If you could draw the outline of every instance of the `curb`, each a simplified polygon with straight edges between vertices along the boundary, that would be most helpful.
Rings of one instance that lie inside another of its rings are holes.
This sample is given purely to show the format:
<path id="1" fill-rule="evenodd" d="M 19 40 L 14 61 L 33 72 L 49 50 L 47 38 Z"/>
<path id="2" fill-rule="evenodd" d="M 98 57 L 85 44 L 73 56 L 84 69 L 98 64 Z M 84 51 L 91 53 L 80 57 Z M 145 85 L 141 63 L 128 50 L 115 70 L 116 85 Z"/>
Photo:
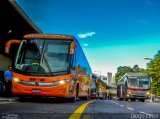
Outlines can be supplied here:
<path id="1" fill-rule="evenodd" d="M 0 102 L 11 102 L 18 101 L 18 98 L 16 97 L 12 97 L 8 98 L 0 97 Z"/>
<path id="2" fill-rule="evenodd" d="M 0 102 L 5 102 L 10 100 L 8 99 L 3 98 L 5 99 L 0 99 Z"/>

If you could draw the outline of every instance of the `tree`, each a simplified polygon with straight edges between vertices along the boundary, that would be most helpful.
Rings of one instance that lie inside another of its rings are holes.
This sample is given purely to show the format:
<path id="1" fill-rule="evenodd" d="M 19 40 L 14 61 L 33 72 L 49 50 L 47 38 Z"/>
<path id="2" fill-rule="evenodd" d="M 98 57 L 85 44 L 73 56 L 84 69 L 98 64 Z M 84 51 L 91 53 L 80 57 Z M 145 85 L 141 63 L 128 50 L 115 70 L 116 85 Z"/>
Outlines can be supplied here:
<path id="1" fill-rule="evenodd" d="M 116 78 L 115 76 L 116 84 L 120 78 L 126 73 L 131 72 L 133 72 L 133 69 L 131 67 L 127 66 L 119 66 L 117 69 Z"/>
<path id="2" fill-rule="evenodd" d="M 138 65 L 134 65 L 133 68 L 132 68 L 128 66 L 120 66 L 117 68 L 117 72 L 115 76 L 117 77 L 115 77 L 116 83 L 117 84 L 119 79 L 125 74 L 129 72 L 133 72 L 146 73 L 146 70 L 142 68 L 138 68 L 140 67 Z"/>
<path id="3" fill-rule="evenodd" d="M 150 76 L 152 79 L 151 89 L 154 95 L 155 93 L 156 96 L 160 96 L 160 52 L 157 52 L 159 53 L 155 55 L 154 59 L 151 60 L 147 65 L 147 71 Z"/>
<path id="4" fill-rule="evenodd" d="M 140 69 L 138 65 L 134 65 L 133 68 L 134 73 L 135 72 L 139 72 L 140 70 Z"/>

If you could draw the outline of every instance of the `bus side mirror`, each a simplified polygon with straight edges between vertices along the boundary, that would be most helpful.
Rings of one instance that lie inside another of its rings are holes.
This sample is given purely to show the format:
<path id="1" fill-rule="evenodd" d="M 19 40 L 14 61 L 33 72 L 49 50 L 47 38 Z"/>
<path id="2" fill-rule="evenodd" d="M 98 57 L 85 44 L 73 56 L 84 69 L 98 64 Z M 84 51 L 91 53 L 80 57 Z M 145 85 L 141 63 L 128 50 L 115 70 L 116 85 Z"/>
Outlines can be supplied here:
<path id="1" fill-rule="evenodd" d="M 75 46 L 76 46 L 75 42 L 72 42 L 70 46 L 70 54 L 73 55 L 75 51 Z"/>
<path id="2" fill-rule="evenodd" d="M 20 44 L 20 40 L 13 39 L 15 40 L 9 40 L 5 45 L 5 53 L 8 54 L 10 53 L 10 49 L 12 44 Z"/>
<path id="3" fill-rule="evenodd" d="M 125 81 L 125 85 L 127 88 L 127 81 Z"/>

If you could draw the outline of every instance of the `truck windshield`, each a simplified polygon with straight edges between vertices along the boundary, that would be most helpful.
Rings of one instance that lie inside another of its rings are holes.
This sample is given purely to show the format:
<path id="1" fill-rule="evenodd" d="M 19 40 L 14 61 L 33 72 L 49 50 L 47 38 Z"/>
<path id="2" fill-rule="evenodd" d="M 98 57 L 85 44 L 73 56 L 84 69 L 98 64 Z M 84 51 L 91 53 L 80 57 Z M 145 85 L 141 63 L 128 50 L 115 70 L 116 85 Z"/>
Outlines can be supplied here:
<path id="1" fill-rule="evenodd" d="M 69 70 L 69 63 L 68 59 L 69 55 L 69 50 L 71 42 L 70 40 L 60 40 L 40 39 L 28 39 L 22 41 L 17 54 L 15 65 L 15 73 L 16 71 L 30 75 L 51 75 L 65 73 Z"/>

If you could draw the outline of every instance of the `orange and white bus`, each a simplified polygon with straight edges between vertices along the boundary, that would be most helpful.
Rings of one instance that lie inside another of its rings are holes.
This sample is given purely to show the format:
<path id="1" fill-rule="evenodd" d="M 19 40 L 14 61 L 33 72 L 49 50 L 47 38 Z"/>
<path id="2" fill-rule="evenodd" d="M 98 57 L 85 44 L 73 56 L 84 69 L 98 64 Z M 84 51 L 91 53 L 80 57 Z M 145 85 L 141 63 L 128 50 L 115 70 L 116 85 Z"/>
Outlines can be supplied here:
<path id="1" fill-rule="evenodd" d="M 75 37 L 66 35 L 42 34 L 29 34 L 25 35 L 21 41 L 16 57 L 14 66 L 14 70 L 12 84 L 12 91 L 13 95 L 20 96 L 42 96 L 71 98 L 74 103 L 79 97 L 84 97 L 87 99 L 90 94 L 90 90 L 92 79 L 91 77 L 92 71 L 83 51 L 78 41 Z M 9 41 L 11 43 L 9 46 L 9 42 L 6 47 L 9 50 L 12 43 L 13 42 Z"/>

